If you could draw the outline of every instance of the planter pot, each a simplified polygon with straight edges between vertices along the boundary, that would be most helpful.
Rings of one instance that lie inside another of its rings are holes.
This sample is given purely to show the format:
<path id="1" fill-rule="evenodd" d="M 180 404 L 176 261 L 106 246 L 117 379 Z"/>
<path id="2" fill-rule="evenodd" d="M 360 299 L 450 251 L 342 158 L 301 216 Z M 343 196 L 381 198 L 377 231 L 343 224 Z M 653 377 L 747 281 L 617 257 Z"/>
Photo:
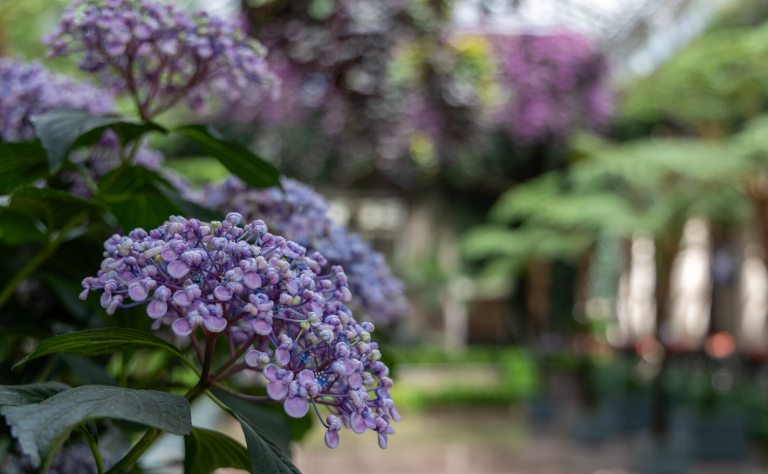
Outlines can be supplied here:
<path id="1" fill-rule="evenodd" d="M 555 416 L 555 405 L 551 397 L 544 395 L 539 395 L 529 400 L 529 412 L 530 422 L 535 425 L 548 424 L 552 422 Z"/>
<path id="2" fill-rule="evenodd" d="M 689 472 L 691 461 L 690 440 L 686 433 L 674 430 L 664 440 L 655 439 L 650 433 L 645 433 L 639 437 L 635 455 L 637 470 L 642 474 L 685 474 Z"/>
<path id="3" fill-rule="evenodd" d="M 596 413 L 584 414 L 578 419 L 571 430 L 571 434 L 576 441 L 587 444 L 597 444 L 606 441 L 614 432 L 610 419 L 606 415 L 602 410 Z"/>
<path id="4" fill-rule="evenodd" d="M 693 443 L 693 451 L 696 457 L 703 460 L 729 460 L 734 461 L 746 459 L 748 452 L 748 443 L 747 426 L 743 416 L 737 413 L 722 413 L 720 414 L 704 415 L 697 418 L 693 423 L 692 439 Z"/>
<path id="5" fill-rule="evenodd" d="M 646 394 L 638 394 L 631 394 L 612 396 L 607 397 L 603 403 L 606 415 L 615 431 L 621 433 L 633 433 L 643 431 L 650 428 L 651 420 L 651 411 L 652 407 L 650 397 Z"/>

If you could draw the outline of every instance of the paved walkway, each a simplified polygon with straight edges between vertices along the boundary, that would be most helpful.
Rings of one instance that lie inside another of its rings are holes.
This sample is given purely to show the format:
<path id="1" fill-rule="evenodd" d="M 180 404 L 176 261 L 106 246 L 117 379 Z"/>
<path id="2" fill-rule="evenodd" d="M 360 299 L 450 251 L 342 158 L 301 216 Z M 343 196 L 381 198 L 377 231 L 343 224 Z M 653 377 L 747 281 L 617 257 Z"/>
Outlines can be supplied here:
<path id="1" fill-rule="evenodd" d="M 525 415 L 515 410 L 467 410 L 433 413 L 406 413 L 386 451 L 379 450 L 374 434 L 356 435 L 349 431 L 343 431 L 340 446 L 334 451 L 328 450 L 322 442 L 322 431 L 310 433 L 305 441 L 296 451 L 296 463 L 305 474 L 428 474 L 432 473 L 453 474 L 638 474 L 632 467 L 636 464 L 638 439 L 627 435 L 596 446 L 586 446 L 576 442 L 562 429 L 531 429 Z M 766 459 L 755 453 L 748 463 L 700 463 L 691 467 L 689 474 L 768 474 Z"/>

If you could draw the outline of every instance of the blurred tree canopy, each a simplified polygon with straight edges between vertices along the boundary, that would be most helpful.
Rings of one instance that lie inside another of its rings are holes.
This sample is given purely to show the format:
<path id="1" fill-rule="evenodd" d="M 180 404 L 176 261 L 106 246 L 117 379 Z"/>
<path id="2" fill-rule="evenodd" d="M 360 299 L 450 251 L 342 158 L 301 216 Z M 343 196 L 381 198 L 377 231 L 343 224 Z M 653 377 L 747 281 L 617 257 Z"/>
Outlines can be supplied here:
<path id="1" fill-rule="evenodd" d="M 680 52 L 648 77 L 641 78 L 626 86 L 623 100 L 616 117 L 616 132 L 620 138 L 635 138 L 657 133 L 670 133 L 710 137 L 721 137 L 739 130 L 746 121 L 763 113 L 768 103 L 768 69 L 764 66 L 768 61 L 768 24 L 763 23 L 755 27 L 719 27 L 705 34 Z"/>

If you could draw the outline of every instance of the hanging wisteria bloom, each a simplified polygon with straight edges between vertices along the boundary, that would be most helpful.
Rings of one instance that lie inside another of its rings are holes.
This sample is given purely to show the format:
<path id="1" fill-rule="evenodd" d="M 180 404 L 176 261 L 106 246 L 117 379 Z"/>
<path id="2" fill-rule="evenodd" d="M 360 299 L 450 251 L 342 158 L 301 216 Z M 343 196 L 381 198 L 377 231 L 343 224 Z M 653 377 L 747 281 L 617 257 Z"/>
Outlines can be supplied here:
<path id="1" fill-rule="evenodd" d="M 65 76 L 53 73 L 37 62 L 26 62 L 18 59 L 0 58 L 0 139 L 7 141 L 19 141 L 33 139 L 35 132 L 30 117 L 58 108 L 84 109 L 95 115 L 99 115 L 114 112 L 114 103 L 111 95 L 87 83 L 79 82 Z"/>
<path id="2" fill-rule="evenodd" d="M 265 51 L 259 42 L 246 36 L 238 24 L 200 12 L 189 15 L 171 4 L 144 0 L 76 0 L 65 12 L 55 30 L 47 39 L 50 54 L 57 56 L 72 54 L 81 54 L 80 68 L 89 72 L 101 72 L 116 93 L 127 92 L 134 100 L 142 118 L 148 119 L 164 112 L 184 98 L 193 110 L 199 111 L 208 106 L 210 92 L 229 101 L 237 101 L 248 87 L 256 84 L 267 86 L 273 82 L 264 59 Z"/>
<path id="3" fill-rule="evenodd" d="M 261 190 L 253 189 L 237 178 L 230 178 L 220 184 L 211 186 L 204 192 L 206 204 L 217 209 L 232 209 L 249 218 L 261 218 L 275 231 L 311 250 L 318 250 L 329 262 L 327 266 L 342 265 L 349 278 L 349 286 L 354 296 L 350 306 L 363 313 L 378 324 L 390 324 L 406 316 L 409 310 L 403 283 L 392 274 L 383 255 L 377 252 L 360 236 L 335 223 L 330 216 L 330 205 L 326 199 L 309 186 L 288 178 L 282 178 L 282 189 L 277 187 Z"/>
<path id="4" fill-rule="evenodd" d="M 84 279 L 82 299 L 92 290 L 101 291 L 101 304 L 110 314 L 122 307 L 145 305 L 148 316 L 156 321 L 155 329 L 168 325 L 177 336 L 188 337 L 197 345 L 198 335 L 205 339 L 207 355 L 219 337 L 226 338 L 231 347 L 231 358 L 211 376 L 211 381 L 218 381 L 238 370 L 251 370 L 263 374 L 269 399 L 282 402 L 286 413 L 293 417 L 304 417 L 311 407 L 326 428 L 326 444 L 332 448 L 339 444 L 338 432 L 343 424 L 360 434 L 369 429 L 378 432 L 379 446 L 386 447 L 388 435 L 394 432 L 390 422 L 400 419 L 390 396 L 391 380 L 376 343 L 371 341 L 372 323 L 357 322 L 346 304 L 351 298 L 346 275 L 339 265 L 324 273 L 327 263 L 320 253 L 309 253 L 297 243 L 269 233 L 263 221 L 257 220 L 241 227 L 241 214 L 229 213 L 223 221 L 210 223 L 174 216 L 162 226 L 148 232 L 138 228 L 126 236 L 116 235 L 105 242 L 105 257 L 98 275 Z M 330 414 L 323 419 L 317 405 L 326 407 Z M 207 357 L 197 353 L 203 359 L 204 375 Z"/>

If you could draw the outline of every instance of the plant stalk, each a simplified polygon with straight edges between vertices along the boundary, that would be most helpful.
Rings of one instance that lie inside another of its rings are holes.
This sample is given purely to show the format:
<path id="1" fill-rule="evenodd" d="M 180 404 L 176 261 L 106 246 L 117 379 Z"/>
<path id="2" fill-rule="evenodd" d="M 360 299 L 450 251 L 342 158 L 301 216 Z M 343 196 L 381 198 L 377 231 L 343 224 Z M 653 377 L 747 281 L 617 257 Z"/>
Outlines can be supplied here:
<path id="1" fill-rule="evenodd" d="M 105 474 L 122 474 L 132 468 L 151 445 L 155 442 L 162 432 L 160 429 L 152 428 L 146 432 L 124 457 Z M 190 389 L 184 396 L 190 402 L 191 402 L 206 391 L 210 387 L 211 383 L 209 374 L 213 356 L 216 338 L 207 338 L 201 377 L 197 384 Z"/>

